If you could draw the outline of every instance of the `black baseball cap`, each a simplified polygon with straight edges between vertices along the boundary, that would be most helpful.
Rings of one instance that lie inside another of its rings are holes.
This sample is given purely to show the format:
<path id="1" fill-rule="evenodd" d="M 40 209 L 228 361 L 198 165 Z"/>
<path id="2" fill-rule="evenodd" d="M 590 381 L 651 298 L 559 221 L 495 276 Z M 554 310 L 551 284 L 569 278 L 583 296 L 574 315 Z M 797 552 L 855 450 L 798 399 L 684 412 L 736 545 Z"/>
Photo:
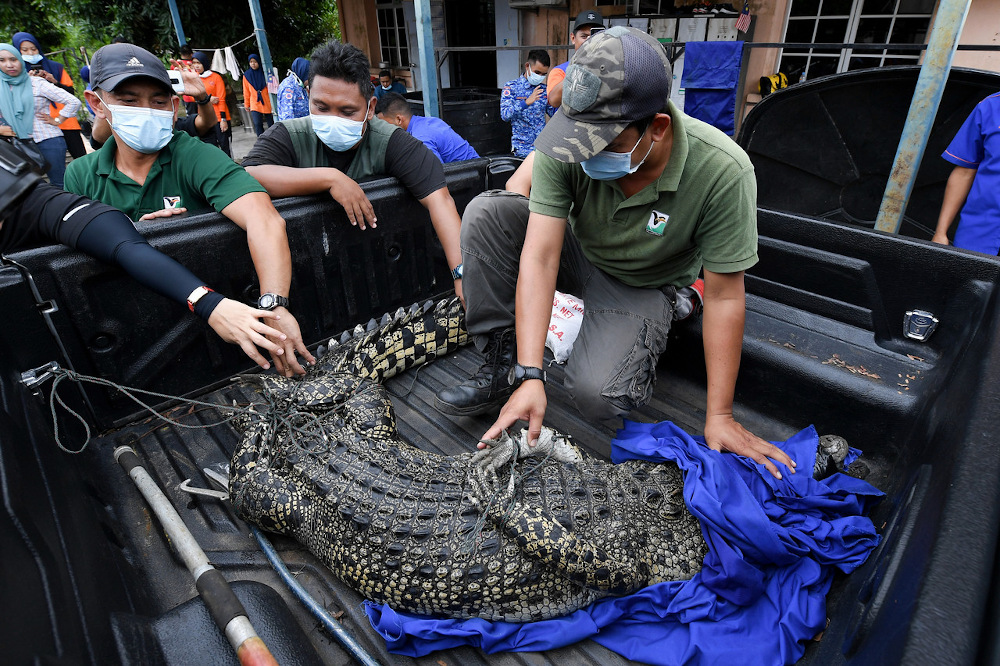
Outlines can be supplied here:
<path id="1" fill-rule="evenodd" d="M 582 27 L 591 26 L 597 26 L 604 27 L 604 20 L 602 15 L 595 9 L 583 11 L 578 15 L 574 24 L 573 29 L 574 33 Z"/>
<path id="2" fill-rule="evenodd" d="M 91 61 L 90 70 L 91 85 L 95 88 L 113 91 L 119 84 L 128 79 L 138 77 L 147 77 L 163 84 L 168 90 L 172 89 L 171 81 L 163 63 L 149 51 L 132 44 L 120 43 L 103 46 L 96 51 Z"/>

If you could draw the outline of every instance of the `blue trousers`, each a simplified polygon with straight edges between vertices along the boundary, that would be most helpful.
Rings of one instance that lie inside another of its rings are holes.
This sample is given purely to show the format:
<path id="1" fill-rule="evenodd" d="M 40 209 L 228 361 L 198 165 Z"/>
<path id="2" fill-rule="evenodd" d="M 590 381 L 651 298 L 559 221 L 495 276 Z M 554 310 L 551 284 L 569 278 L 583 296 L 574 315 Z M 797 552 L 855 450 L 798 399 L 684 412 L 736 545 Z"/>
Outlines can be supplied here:
<path id="1" fill-rule="evenodd" d="M 36 145 L 50 165 L 47 175 L 51 183 L 59 188 L 63 187 L 66 162 L 67 145 L 64 137 L 60 136 L 41 141 L 36 143 Z"/>
<path id="2" fill-rule="evenodd" d="M 256 135 L 259 136 L 264 132 L 264 122 L 266 121 L 268 127 L 273 125 L 273 114 L 266 114 L 256 111 L 251 111 L 252 120 L 254 129 Z"/>

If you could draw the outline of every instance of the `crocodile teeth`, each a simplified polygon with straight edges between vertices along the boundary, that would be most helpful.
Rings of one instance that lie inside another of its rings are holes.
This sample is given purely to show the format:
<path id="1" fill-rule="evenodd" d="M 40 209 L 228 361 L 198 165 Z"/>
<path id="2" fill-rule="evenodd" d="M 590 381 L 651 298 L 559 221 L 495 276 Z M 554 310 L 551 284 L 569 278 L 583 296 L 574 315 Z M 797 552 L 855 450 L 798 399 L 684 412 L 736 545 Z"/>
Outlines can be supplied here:
<path id="1" fill-rule="evenodd" d="M 341 336 L 340 341 L 342 344 L 346 343 L 351 339 L 351 335 L 349 331 L 344 331 Z"/>
<path id="2" fill-rule="evenodd" d="M 378 323 L 373 317 L 367 324 L 366 328 L 366 332 L 370 332 L 375 331 L 378 327 Z"/>
<path id="3" fill-rule="evenodd" d="M 384 327 L 388 325 L 391 321 L 392 320 L 389 314 L 390 313 L 385 313 L 379 323 L 380 326 Z"/>

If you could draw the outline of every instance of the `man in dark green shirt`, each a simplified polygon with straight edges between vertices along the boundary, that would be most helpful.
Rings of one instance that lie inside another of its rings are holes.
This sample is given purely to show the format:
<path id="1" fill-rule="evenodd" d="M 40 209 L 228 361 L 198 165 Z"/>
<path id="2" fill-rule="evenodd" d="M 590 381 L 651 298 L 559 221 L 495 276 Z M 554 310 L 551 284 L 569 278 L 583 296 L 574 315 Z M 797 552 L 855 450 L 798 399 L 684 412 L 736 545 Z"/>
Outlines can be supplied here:
<path id="1" fill-rule="evenodd" d="M 756 263 L 756 187 L 752 166 L 744 152 L 722 133 L 683 114 L 668 102 L 670 65 L 663 47 L 647 34 L 633 28 L 615 27 L 590 37 L 576 53 L 566 75 L 562 108 L 537 138 L 529 200 L 514 192 L 486 192 L 467 206 L 461 236 L 465 267 L 468 330 L 488 358 L 471 381 L 439 391 L 435 403 L 439 410 L 454 414 L 480 413 L 506 401 L 496 422 L 481 438 L 491 441 L 519 420 L 527 420 L 529 443 L 537 441 L 547 406 L 543 357 L 557 275 L 574 283 L 584 301 L 585 315 L 566 369 L 565 388 L 583 415 L 594 420 L 623 416 L 650 399 L 658 357 L 664 352 L 677 301 L 676 291 L 691 284 L 704 268 L 703 338 L 707 377 L 705 439 L 708 447 L 749 456 L 780 478 L 777 462 L 795 471 L 789 456 L 746 430 L 733 418 L 733 399 L 742 346 L 745 305 L 743 271 Z"/>
<path id="2" fill-rule="evenodd" d="M 298 323 L 287 309 L 291 275 L 291 260 L 284 223 L 262 186 L 216 148 L 172 129 L 179 103 L 164 65 L 149 52 L 131 44 L 113 44 L 97 50 L 91 64 L 92 91 L 86 91 L 87 100 L 97 117 L 111 122 L 112 138 L 98 151 L 73 162 L 67 170 L 66 189 L 118 208 L 134 219 L 171 214 L 181 209 L 214 208 L 246 231 L 251 256 L 259 277 L 261 296 L 257 307 L 278 314 L 271 325 L 282 332 L 280 338 L 271 340 L 280 347 L 270 355 L 278 371 L 287 376 L 305 371 L 295 358 L 296 351 L 311 363 L 315 360 L 304 345 Z M 258 331 L 251 331 L 250 340 L 259 347 L 268 339 Z"/>

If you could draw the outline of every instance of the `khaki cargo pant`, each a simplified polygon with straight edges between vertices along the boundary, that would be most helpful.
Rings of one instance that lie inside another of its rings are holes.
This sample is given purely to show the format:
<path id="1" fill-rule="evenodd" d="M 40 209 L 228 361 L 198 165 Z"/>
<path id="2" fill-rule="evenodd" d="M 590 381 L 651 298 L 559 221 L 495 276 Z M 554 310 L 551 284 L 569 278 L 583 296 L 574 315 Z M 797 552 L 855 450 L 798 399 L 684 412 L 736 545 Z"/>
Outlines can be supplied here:
<path id="1" fill-rule="evenodd" d="M 577 408 L 589 418 L 601 420 L 622 416 L 650 400 L 657 361 L 664 350 L 673 316 L 675 290 L 672 286 L 661 289 L 637 288 L 626 285 L 592 265 L 585 257 L 578 242 L 567 227 L 562 251 L 558 288 L 584 300 L 585 313 L 580 332 L 566 366 L 565 386 Z M 463 217 L 461 239 L 464 266 L 463 288 L 467 306 L 467 327 L 477 346 L 482 351 L 489 332 L 514 326 L 515 296 L 520 257 L 527 228 L 528 200 L 523 196 L 506 191 L 494 190 L 480 194 L 468 204 Z"/>

